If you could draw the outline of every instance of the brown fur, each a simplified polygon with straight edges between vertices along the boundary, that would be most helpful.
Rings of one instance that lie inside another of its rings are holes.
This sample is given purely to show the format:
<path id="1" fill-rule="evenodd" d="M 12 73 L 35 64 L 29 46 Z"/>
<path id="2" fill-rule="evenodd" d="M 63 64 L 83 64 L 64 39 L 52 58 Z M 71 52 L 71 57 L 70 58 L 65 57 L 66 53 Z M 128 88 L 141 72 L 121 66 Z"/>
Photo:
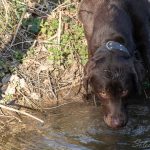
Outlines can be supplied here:
<path id="1" fill-rule="evenodd" d="M 85 77 L 84 84 L 86 88 L 90 85 L 95 94 L 98 96 L 101 101 L 102 105 L 104 109 L 104 120 L 108 126 L 115 128 L 120 127 L 125 125 L 127 121 L 127 115 L 125 107 L 126 101 L 127 96 L 133 93 L 140 93 L 141 89 L 141 83 L 144 77 L 144 70 L 143 63 L 146 70 L 150 71 L 150 59 L 149 26 L 149 10 L 148 6 L 149 4 L 147 0 L 82 0 L 79 11 L 79 18 L 83 24 L 88 46 L 88 53 L 89 59 L 85 67 Z M 127 56 L 125 52 L 115 50 L 110 52 L 104 49 L 104 46 L 108 40 L 119 42 L 124 45 L 128 50 L 131 56 Z M 101 48 L 101 51 L 97 50 Z"/>

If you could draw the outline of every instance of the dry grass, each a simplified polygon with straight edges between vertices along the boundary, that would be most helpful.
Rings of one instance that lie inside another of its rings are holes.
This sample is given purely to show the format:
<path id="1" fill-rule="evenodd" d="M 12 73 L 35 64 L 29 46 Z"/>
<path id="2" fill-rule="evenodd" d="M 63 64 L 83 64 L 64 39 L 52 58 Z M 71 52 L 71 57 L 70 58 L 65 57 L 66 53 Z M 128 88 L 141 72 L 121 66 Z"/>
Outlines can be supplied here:
<path id="1" fill-rule="evenodd" d="M 61 104 L 61 103 L 72 99 L 78 92 L 79 88 L 78 88 L 82 80 L 83 70 L 83 65 L 86 61 L 87 57 L 86 48 L 86 43 L 85 41 L 82 27 L 77 18 L 77 12 L 79 4 L 77 0 L 73 1 L 69 0 L 62 2 L 56 1 L 20 0 L 12 0 L 11 2 L 7 0 L 0 0 L 1 5 L 0 8 L 0 54 L 1 58 L 0 63 L 0 70 L 1 104 L 7 104 L 19 106 L 25 106 L 28 108 L 33 108 L 40 109 L 50 104 Z"/>

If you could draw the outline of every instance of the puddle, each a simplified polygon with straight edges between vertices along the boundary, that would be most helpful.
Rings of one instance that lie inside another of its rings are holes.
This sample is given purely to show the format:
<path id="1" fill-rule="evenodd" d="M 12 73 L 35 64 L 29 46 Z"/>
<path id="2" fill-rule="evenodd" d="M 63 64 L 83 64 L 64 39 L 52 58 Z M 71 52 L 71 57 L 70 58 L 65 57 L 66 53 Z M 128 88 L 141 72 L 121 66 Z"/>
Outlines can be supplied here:
<path id="1" fill-rule="evenodd" d="M 10 123 L 11 127 L 12 128 L 6 127 L 5 131 L 1 133 L 0 144 L 0 150 L 104 150 L 135 150 L 139 149 L 150 150 L 150 108 L 148 104 L 138 105 L 134 105 L 129 107 L 129 121 L 126 127 L 118 130 L 112 130 L 105 125 L 102 118 L 100 107 L 96 107 L 84 104 L 78 103 L 72 103 L 53 110 L 47 112 L 46 116 L 39 114 L 34 114 L 44 120 L 46 124 L 42 125 L 28 118 L 24 118 L 22 123 Z"/>

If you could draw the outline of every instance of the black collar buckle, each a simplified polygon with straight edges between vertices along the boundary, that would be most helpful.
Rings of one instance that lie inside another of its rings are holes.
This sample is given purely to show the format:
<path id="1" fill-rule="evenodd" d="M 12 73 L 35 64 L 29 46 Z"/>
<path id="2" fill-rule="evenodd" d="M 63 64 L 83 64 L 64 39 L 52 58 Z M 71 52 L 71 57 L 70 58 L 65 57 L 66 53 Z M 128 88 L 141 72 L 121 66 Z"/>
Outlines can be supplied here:
<path id="1" fill-rule="evenodd" d="M 130 57 L 130 54 L 127 48 L 123 45 L 118 42 L 112 41 L 108 41 L 105 46 L 106 46 L 107 50 L 111 51 L 113 50 L 117 50 L 127 53 Z"/>

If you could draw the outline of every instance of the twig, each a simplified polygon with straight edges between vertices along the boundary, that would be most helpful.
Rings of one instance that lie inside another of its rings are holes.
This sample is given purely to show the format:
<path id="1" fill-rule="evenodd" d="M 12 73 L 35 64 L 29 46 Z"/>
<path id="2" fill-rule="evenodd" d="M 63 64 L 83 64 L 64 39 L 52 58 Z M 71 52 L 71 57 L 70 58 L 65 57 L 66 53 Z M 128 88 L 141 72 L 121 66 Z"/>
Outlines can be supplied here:
<path id="1" fill-rule="evenodd" d="M 96 98 L 95 94 L 93 97 L 94 104 L 97 108 Z"/>
<path id="2" fill-rule="evenodd" d="M 22 23 L 22 21 L 25 15 L 26 11 L 26 8 L 23 12 L 19 22 L 16 29 L 14 36 L 10 45 L 11 48 L 15 40 L 20 27 Z"/>
<path id="3" fill-rule="evenodd" d="M 11 45 L 14 46 L 19 45 L 20 44 L 29 43 L 33 42 L 32 43 L 37 40 L 32 40 L 30 41 L 24 41 L 13 44 Z"/>
<path id="4" fill-rule="evenodd" d="M 48 108 L 44 108 L 45 110 L 49 110 L 58 108 L 65 105 L 72 103 L 75 103 L 73 102 L 67 102 L 69 103 L 65 103 L 54 107 Z"/>
<path id="5" fill-rule="evenodd" d="M 56 100 L 57 101 L 58 101 L 58 97 L 56 93 L 55 89 L 53 89 L 53 86 L 51 80 L 50 71 L 48 71 L 49 84 L 50 85 L 49 88 L 50 89 L 52 94 Z"/>
<path id="6" fill-rule="evenodd" d="M 44 121 L 30 114 L 23 111 L 12 108 L 8 107 L 4 105 L 0 104 L 0 107 L 7 110 L 19 113 L 25 115 L 34 119 L 42 123 L 44 123 Z"/>
<path id="7" fill-rule="evenodd" d="M 60 45 L 61 36 L 61 32 L 62 20 L 62 12 L 60 10 L 59 15 L 59 24 L 57 34 L 58 37 L 57 44 Z"/>
<path id="8" fill-rule="evenodd" d="M 144 89 L 144 93 L 147 100 L 149 97 Z"/>
<path id="9" fill-rule="evenodd" d="M 19 90 L 17 88 L 17 90 L 25 99 L 25 100 L 34 105 L 40 109 L 40 106 L 33 101 L 31 100 L 26 96 Z"/>
<path id="10" fill-rule="evenodd" d="M 76 3 L 67 4 L 69 3 L 67 1 L 63 3 L 59 5 L 57 5 L 59 6 L 52 10 L 54 11 L 51 12 L 54 12 L 60 9 L 63 9 L 70 6 L 74 6 Z"/>

